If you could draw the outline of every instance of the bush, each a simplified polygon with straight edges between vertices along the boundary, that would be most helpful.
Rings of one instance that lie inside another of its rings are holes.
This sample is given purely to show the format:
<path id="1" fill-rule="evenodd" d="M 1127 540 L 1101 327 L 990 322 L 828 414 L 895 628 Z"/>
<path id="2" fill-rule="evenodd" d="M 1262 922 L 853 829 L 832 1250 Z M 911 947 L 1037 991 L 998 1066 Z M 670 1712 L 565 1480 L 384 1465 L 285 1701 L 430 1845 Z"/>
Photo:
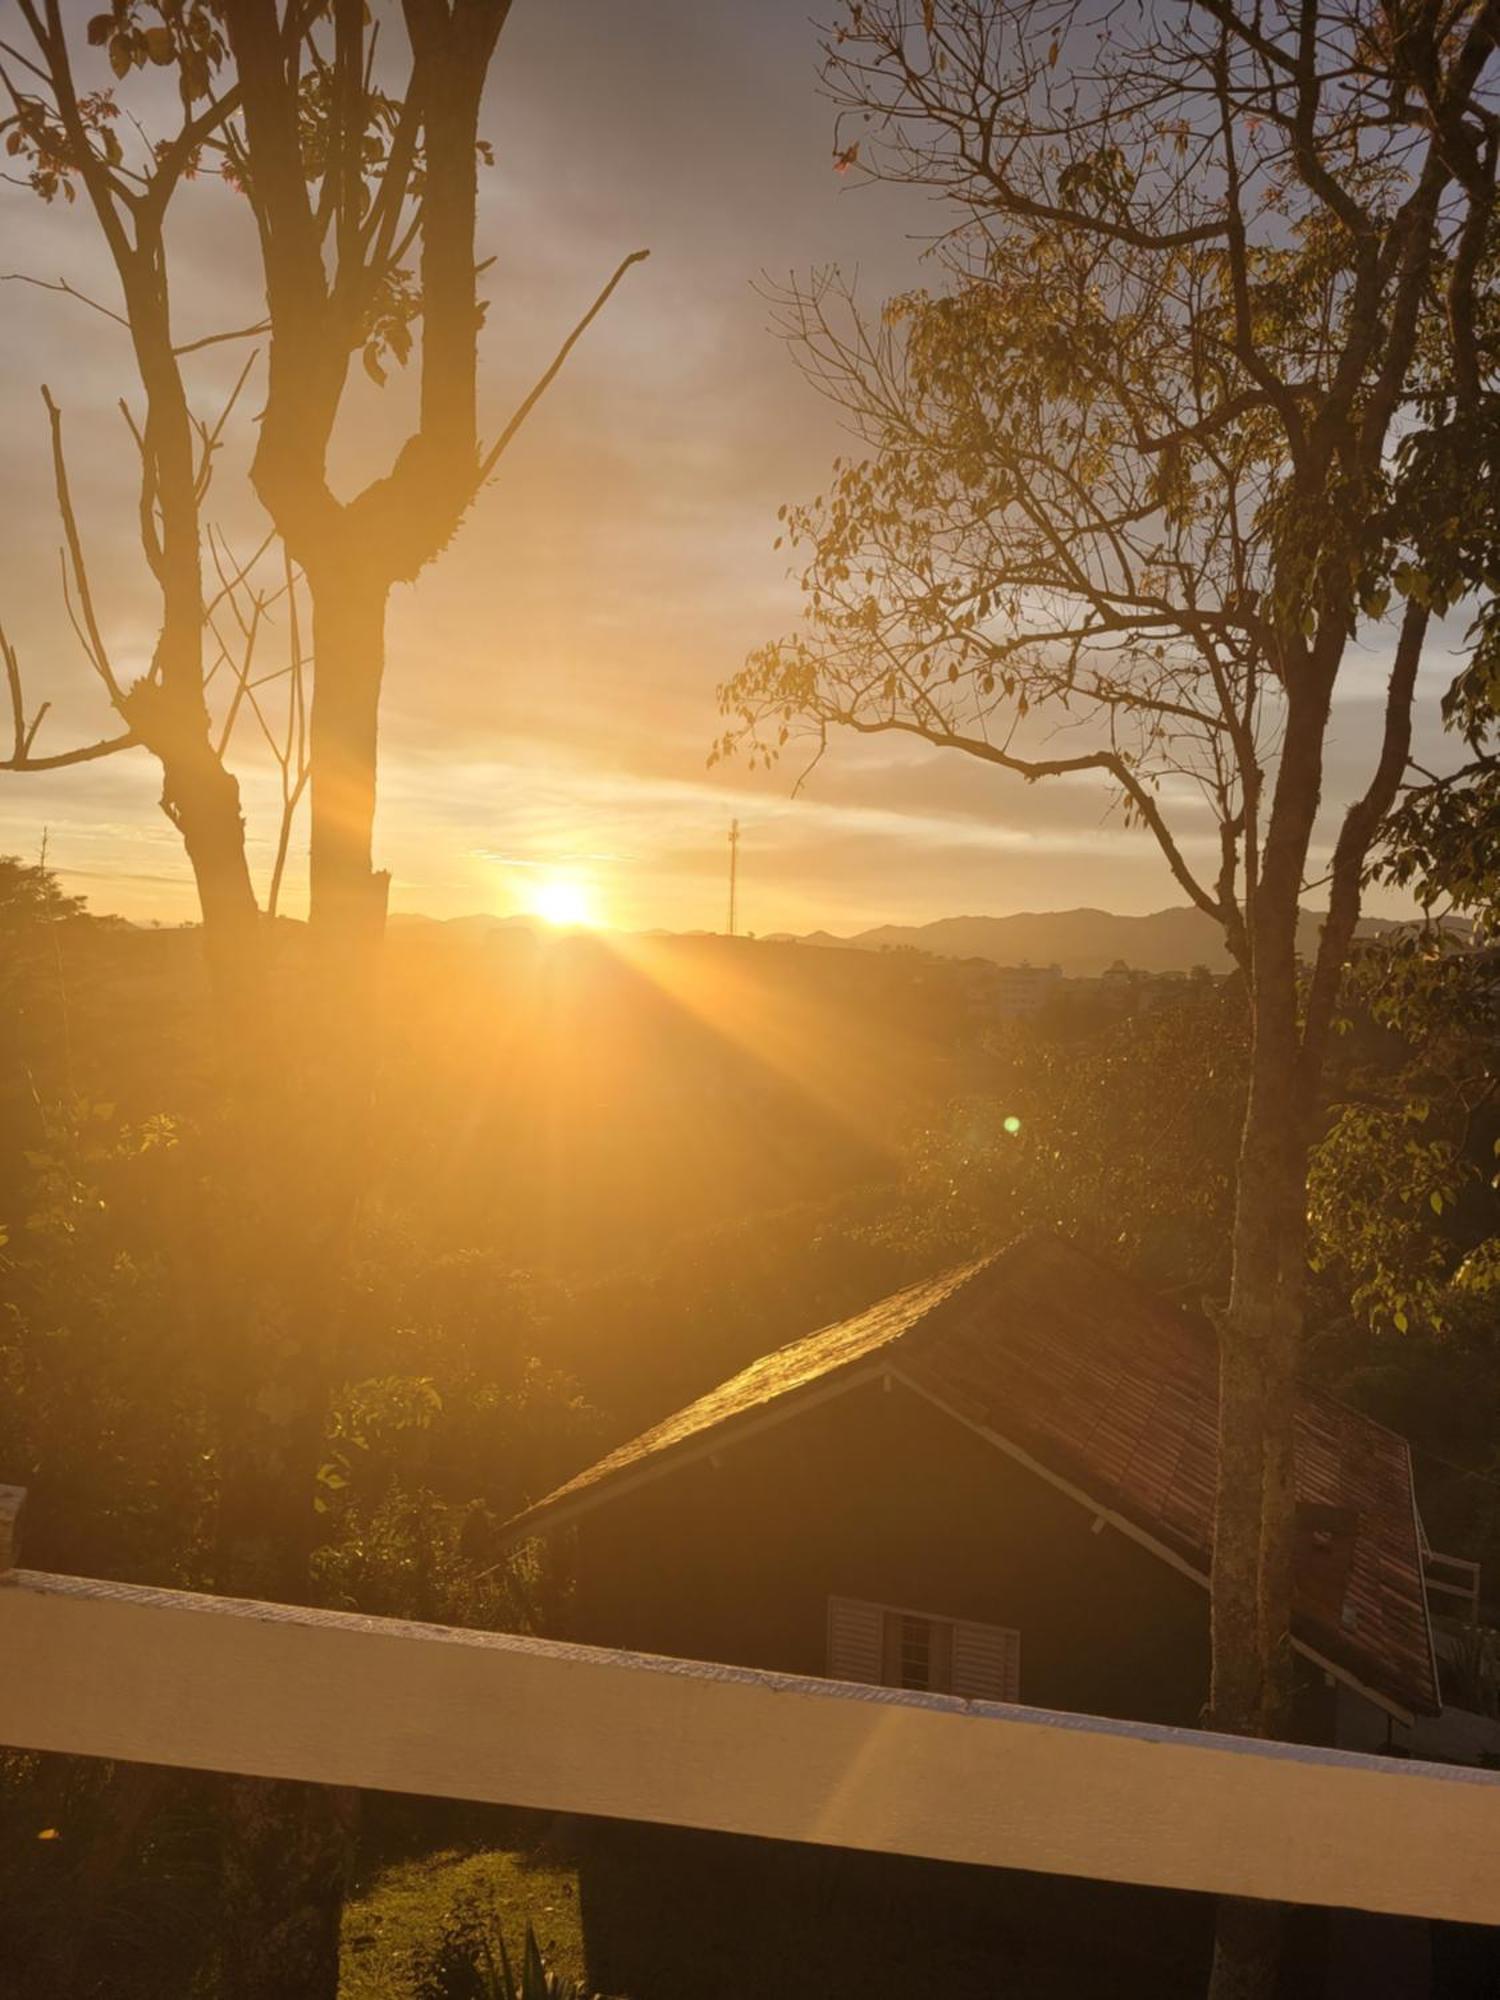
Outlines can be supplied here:
<path id="1" fill-rule="evenodd" d="M 520 1978 L 516 1976 L 493 1905 L 473 1896 L 456 1901 L 435 1944 L 416 1955 L 413 1965 L 415 2000 L 589 2000 L 582 1986 L 568 1976 L 547 1971 L 532 1925 L 527 1925 Z"/>

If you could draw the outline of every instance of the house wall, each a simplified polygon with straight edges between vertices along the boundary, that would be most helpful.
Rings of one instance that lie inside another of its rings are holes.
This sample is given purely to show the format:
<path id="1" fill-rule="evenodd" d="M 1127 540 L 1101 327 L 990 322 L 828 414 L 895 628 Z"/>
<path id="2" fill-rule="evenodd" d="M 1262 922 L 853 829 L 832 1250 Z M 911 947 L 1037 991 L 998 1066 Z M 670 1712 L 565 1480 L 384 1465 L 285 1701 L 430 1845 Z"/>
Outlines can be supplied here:
<path id="1" fill-rule="evenodd" d="M 642 2000 L 946 2000 L 1111 2000 L 1140 1995 L 1155 2000 L 1201 2000 L 1211 1955 L 1213 1900 L 1209 1897 L 1008 1870 L 995 1870 L 675 1829 L 593 1822 L 580 1855 L 580 1897 L 590 1990 Z"/>
<path id="2" fill-rule="evenodd" d="M 1021 1699 L 1030 1705 L 1190 1726 L 1199 1722 L 1208 1686 L 1207 1599 L 1199 1586 L 1108 1526 L 1095 1535 L 1089 1513 L 899 1384 L 862 1386 L 725 1450 L 716 1466 L 703 1459 L 611 1501 L 578 1523 L 576 1636 L 592 1642 L 802 1673 L 824 1673 L 827 1599 L 837 1594 L 1017 1628 L 1021 1634 Z"/>

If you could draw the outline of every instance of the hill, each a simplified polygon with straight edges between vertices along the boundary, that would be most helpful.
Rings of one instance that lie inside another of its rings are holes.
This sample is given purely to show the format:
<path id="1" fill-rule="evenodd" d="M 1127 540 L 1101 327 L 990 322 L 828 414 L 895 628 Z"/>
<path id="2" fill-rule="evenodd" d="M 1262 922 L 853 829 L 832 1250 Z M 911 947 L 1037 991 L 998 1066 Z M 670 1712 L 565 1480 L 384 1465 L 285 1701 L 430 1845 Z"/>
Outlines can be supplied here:
<path id="1" fill-rule="evenodd" d="M 1190 905 L 1132 917 L 1092 908 L 995 916 L 957 916 L 914 926 L 886 925 L 843 939 L 820 931 L 804 939 L 803 943 L 878 951 L 911 948 L 942 957 L 988 959 L 1001 964 L 1056 964 L 1070 977 L 1096 976 L 1118 959 L 1133 968 L 1152 972 L 1186 971 L 1201 963 L 1217 973 L 1232 967 L 1216 923 Z M 1307 959 L 1315 953 L 1323 912 L 1302 912 L 1298 948 Z M 1389 919 L 1368 918 L 1361 923 L 1361 934 L 1370 935 L 1402 927 Z"/>

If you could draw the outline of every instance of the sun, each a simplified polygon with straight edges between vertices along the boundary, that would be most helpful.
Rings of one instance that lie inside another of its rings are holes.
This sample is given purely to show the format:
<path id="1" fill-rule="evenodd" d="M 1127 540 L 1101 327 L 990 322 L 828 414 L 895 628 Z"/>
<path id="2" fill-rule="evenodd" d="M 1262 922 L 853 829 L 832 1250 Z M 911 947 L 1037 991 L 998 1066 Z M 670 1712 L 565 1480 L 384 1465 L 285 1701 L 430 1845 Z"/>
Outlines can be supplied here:
<path id="1" fill-rule="evenodd" d="M 544 877 L 533 886 L 527 898 L 530 913 L 559 928 L 594 927 L 600 922 L 589 887 L 574 877 L 558 875 Z"/>

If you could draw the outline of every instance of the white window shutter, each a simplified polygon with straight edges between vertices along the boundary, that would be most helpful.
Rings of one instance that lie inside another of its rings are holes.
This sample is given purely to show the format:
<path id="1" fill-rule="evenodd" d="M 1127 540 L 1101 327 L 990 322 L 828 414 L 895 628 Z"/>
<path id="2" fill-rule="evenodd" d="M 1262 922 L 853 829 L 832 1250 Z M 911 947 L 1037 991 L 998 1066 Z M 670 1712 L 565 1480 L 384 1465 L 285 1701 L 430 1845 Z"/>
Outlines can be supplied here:
<path id="1" fill-rule="evenodd" d="M 829 1597 L 827 1649 L 829 1677 L 836 1680 L 874 1685 L 882 1684 L 884 1659 L 884 1613 L 881 1606 L 840 1597 Z"/>
<path id="2" fill-rule="evenodd" d="M 955 1625 L 952 1655 L 952 1693 L 963 1698 L 1005 1702 L 1018 1702 L 1020 1679 L 1020 1633 L 1015 1630 L 959 1620 Z"/>

